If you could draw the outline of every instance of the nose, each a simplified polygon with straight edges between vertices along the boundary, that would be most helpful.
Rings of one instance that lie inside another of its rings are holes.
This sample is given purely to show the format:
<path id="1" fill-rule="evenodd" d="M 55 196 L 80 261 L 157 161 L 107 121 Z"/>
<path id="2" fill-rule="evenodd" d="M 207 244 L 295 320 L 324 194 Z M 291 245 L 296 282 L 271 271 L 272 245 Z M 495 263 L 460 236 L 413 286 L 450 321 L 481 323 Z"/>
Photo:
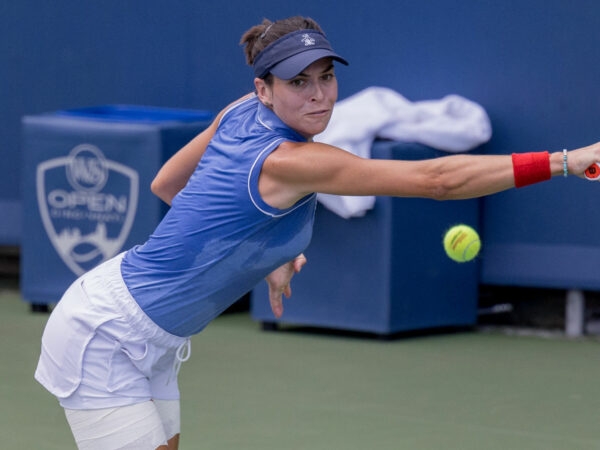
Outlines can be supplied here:
<path id="1" fill-rule="evenodd" d="M 314 82 L 312 85 L 313 87 L 310 98 L 311 101 L 316 102 L 322 100 L 324 97 L 324 92 L 323 88 L 319 82 Z"/>

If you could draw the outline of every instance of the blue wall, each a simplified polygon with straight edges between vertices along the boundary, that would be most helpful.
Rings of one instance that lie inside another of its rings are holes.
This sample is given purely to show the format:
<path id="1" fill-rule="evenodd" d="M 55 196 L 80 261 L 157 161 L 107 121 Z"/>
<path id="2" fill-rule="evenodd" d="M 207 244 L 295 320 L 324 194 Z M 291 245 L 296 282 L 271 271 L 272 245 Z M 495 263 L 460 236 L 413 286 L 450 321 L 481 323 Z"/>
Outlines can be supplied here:
<path id="1" fill-rule="evenodd" d="M 0 169 L 0 203 L 15 206 L 20 198 L 20 117 L 65 108 L 112 103 L 123 103 L 216 110 L 252 88 L 252 76 L 237 42 L 242 32 L 265 17 L 274 19 L 296 14 L 310 15 L 321 23 L 337 50 L 351 61 L 351 67 L 339 67 L 340 99 L 371 85 L 391 87 L 414 101 L 441 97 L 454 92 L 483 104 L 491 118 L 495 133 L 487 149 L 493 153 L 573 147 L 597 140 L 600 135 L 600 65 L 597 58 L 600 45 L 600 3 L 594 0 L 383 0 L 334 2 L 307 0 L 290 7 L 278 0 L 207 2 L 184 0 L 141 0 L 89 2 L 74 1 L 44 2 L 25 0 L 0 4 L 0 142 L 2 158 Z M 525 202 L 543 195 L 551 198 L 562 187 L 551 183 L 519 195 Z M 515 192 L 496 195 L 492 202 L 511 203 Z M 577 207 L 565 202 L 566 214 Z M 0 224 L 0 245 L 4 225 Z M 502 225 L 516 225 L 509 220 Z"/>

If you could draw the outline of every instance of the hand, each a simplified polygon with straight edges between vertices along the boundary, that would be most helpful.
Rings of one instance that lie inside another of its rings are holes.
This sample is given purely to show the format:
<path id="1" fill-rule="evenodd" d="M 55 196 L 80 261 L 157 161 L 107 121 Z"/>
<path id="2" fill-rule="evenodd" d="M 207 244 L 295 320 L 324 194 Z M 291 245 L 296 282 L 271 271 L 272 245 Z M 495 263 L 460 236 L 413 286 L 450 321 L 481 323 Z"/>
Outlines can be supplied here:
<path id="1" fill-rule="evenodd" d="M 568 159 L 569 173 L 575 175 L 582 177 L 586 169 L 595 162 L 600 162 L 600 143 L 596 143 L 589 146 L 573 150 L 568 152 Z"/>
<path id="2" fill-rule="evenodd" d="M 282 317 L 283 312 L 283 295 L 285 295 L 288 299 L 292 293 L 290 282 L 294 274 L 299 272 L 307 261 L 305 255 L 301 254 L 293 260 L 279 267 L 269 274 L 266 278 L 269 288 L 269 299 L 272 311 L 276 318 Z"/>

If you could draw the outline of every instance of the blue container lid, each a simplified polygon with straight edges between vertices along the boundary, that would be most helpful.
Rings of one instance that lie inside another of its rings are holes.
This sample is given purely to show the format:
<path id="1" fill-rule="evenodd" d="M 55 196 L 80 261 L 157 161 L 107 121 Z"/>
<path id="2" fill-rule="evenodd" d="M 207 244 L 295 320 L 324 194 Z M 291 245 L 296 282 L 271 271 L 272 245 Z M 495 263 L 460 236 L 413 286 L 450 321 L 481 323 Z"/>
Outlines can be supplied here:
<path id="1" fill-rule="evenodd" d="M 205 110 L 179 109 L 175 108 L 154 107 L 130 105 L 101 105 L 97 106 L 69 109 L 56 111 L 56 115 L 93 120 L 116 122 L 129 122 L 146 123 L 167 122 L 171 121 L 180 122 L 188 122 L 207 121 L 211 120 L 214 116 L 212 112 Z"/>

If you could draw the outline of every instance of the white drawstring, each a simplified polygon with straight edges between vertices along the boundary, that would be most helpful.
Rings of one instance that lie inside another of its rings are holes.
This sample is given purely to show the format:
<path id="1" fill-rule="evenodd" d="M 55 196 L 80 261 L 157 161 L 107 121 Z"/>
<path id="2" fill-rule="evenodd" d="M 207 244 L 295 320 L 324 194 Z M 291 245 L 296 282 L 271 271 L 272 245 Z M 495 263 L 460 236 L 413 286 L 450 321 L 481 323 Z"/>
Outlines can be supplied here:
<path id="1" fill-rule="evenodd" d="M 180 370 L 182 363 L 188 361 L 191 356 L 191 340 L 188 338 L 178 347 L 176 352 L 175 357 L 173 368 L 171 375 L 167 381 L 167 384 L 176 379 Z"/>

